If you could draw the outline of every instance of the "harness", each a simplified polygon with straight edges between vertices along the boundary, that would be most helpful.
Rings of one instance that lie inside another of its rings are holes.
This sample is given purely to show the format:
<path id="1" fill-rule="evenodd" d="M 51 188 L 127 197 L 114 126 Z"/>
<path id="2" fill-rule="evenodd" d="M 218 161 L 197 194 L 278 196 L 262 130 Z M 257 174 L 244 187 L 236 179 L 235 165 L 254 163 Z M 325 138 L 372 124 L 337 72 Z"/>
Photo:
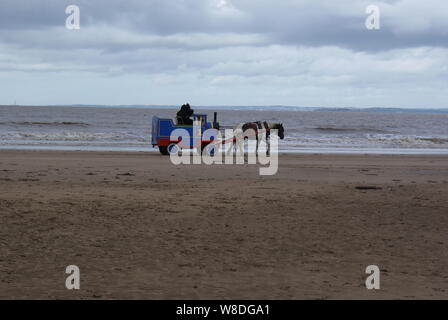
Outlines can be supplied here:
<path id="1" fill-rule="evenodd" d="M 260 130 L 264 130 L 266 134 L 266 138 L 267 140 L 270 136 L 270 129 L 268 123 L 265 121 L 253 121 L 255 122 L 247 123 L 242 127 L 243 131 L 245 130 L 244 127 L 251 124 L 256 126 L 256 133 L 257 137 L 260 132 Z"/>

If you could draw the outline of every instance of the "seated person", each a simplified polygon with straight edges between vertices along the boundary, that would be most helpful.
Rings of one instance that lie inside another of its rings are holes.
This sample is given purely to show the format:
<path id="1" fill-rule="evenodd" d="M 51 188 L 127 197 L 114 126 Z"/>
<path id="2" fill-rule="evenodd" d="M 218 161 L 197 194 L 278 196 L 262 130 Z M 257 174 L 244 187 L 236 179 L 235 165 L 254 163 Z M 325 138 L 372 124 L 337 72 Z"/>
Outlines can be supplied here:
<path id="1" fill-rule="evenodd" d="M 193 115 L 194 111 L 195 110 L 191 109 L 189 103 L 182 105 L 180 110 L 178 111 L 176 117 L 178 126 L 179 125 L 191 125 L 193 124 L 193 120 L 190 117 Z"/>

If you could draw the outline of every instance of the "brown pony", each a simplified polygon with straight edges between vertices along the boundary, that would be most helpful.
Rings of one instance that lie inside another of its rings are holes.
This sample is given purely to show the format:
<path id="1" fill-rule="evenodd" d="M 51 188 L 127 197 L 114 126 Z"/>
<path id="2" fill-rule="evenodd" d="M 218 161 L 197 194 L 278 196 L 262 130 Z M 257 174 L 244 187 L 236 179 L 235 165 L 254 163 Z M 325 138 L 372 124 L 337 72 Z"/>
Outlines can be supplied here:
<path id="1" fill-rule="evenodd" d="M 267 155 L 271 154 L 270 153 L 270 134 L 272 129 L 278 130 L 276 131 L 280 139 L 284 139 L 284 128 L 282 123 L 269 123 L 265 121 L 259 121 L 255 122 L 241 123 L 234 127 L 234 132 L 235 138 L 234 140 L 235 152 L 237 144 L 241 152 L 243 152 L 242 148 L 242 144 L 246 139 L 255 138 L 256 140 L 256 153 L 258 156 L 258 151 L 259 141 L 265 139 L 267 146 Z"/>

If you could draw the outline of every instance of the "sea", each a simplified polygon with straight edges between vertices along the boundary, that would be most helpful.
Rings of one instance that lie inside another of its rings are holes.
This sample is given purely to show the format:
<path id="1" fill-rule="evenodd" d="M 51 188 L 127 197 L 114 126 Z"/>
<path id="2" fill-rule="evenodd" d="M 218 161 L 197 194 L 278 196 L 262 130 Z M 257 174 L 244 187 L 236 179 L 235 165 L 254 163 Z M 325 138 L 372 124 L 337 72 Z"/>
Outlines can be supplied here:
<path id="1" fill-rule="evenodd" d="M 285 139 L 279 141 L 279 152 L 308 153 L 354 153 L 377 154 L 448 154 L 448 110 L 376 109 L 332 109 L 284 107 L 280 106 L 264 107 L 247 106 L 243 107 L 192 107 L 198 113 L 206 113 L 212 122 L 214 110 L 218 112 L 218 121 L 222 127 L 231 127 L 242 122 L 258 121 L 281 122 L 285 129 Z M 81 106 L 0 106 L 0 149 L 123 151 L 159 151 L 151 145 L 151 121 L 153 116 L 168 118 L 174 118 L 178 107 L 172 106 Z"/>

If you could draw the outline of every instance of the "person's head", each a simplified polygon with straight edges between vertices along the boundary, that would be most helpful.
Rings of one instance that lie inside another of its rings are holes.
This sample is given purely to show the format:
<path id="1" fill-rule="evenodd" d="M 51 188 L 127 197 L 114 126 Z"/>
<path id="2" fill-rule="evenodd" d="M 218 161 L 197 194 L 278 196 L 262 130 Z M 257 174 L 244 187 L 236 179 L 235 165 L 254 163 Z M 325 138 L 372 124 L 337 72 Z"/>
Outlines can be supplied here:
<path id="1" fill-rule="evenodd" d="M 189 104 L 187 102 L 186 106 L 188 114 L 188 116 L 192 116 L 194 112 L 193 108 L 192 110 Z"/>

